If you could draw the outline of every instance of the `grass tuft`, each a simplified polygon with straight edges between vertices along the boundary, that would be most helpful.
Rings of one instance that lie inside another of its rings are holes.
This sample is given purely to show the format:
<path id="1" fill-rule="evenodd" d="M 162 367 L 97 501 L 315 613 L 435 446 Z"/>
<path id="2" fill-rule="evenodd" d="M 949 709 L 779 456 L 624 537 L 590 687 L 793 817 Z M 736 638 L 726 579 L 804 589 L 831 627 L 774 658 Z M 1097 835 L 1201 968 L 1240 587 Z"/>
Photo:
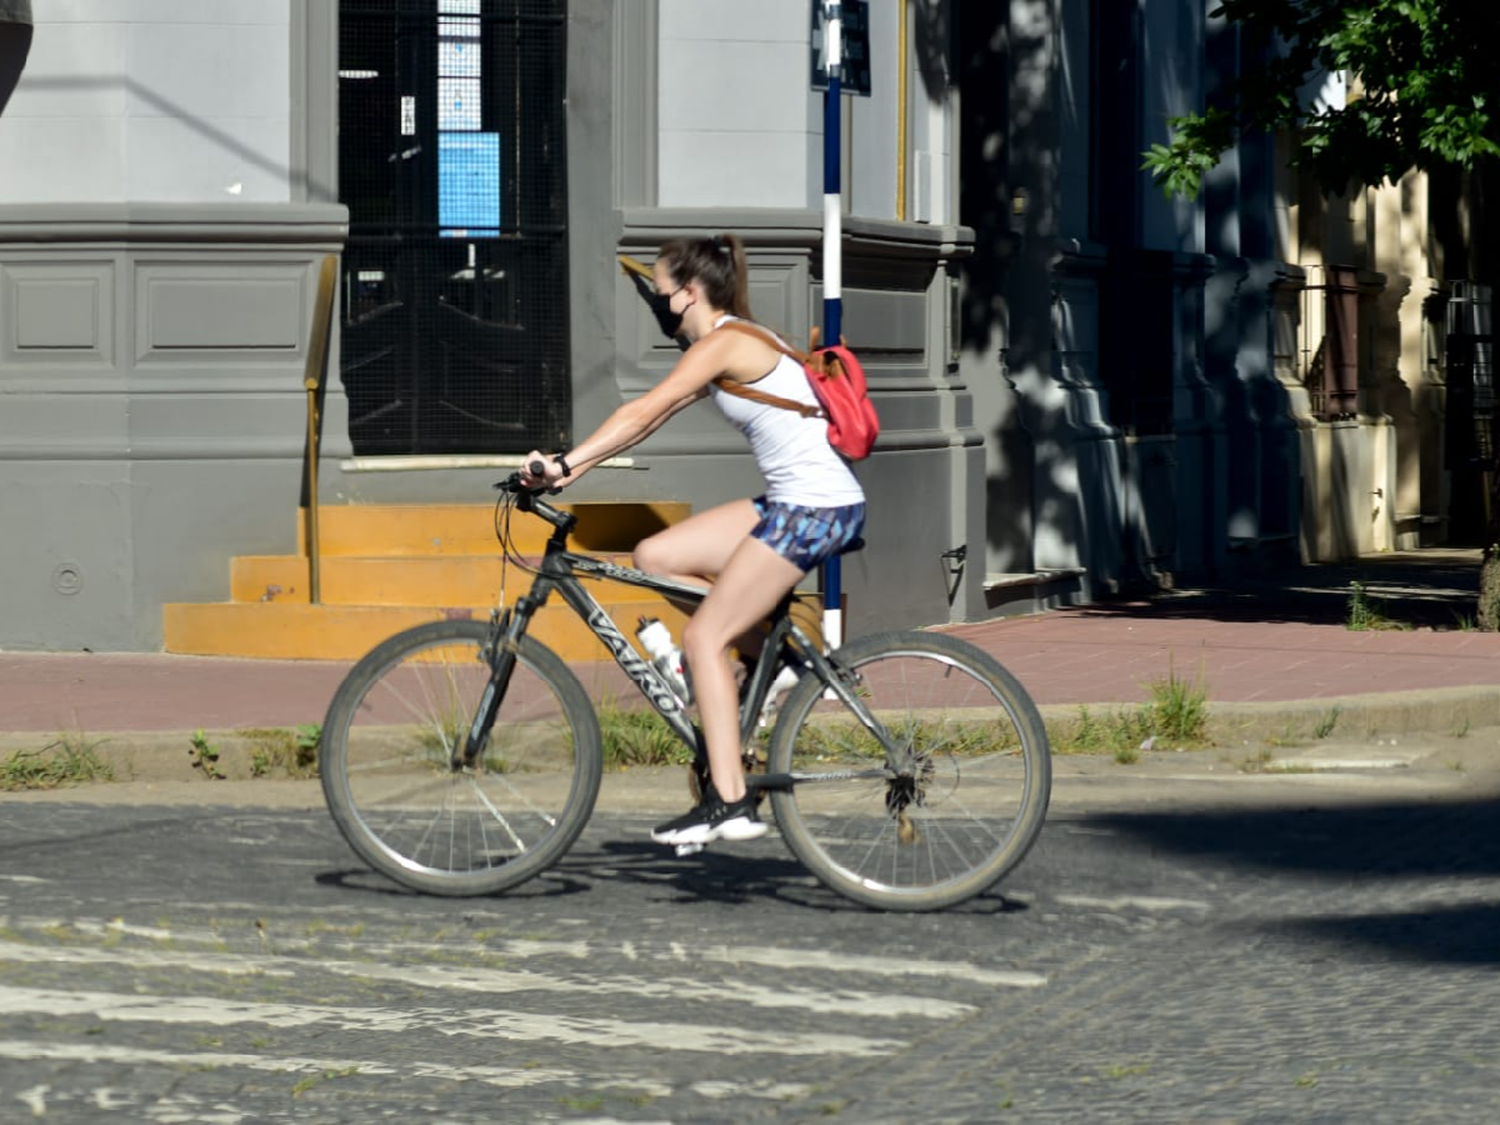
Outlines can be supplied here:
<path id="1" fill-rule="evenodd" d="M 235 733 L 251 742 L 250 772 L 252 777 L 285 776 L 291 778 L 315 778 L 319 775 L 318 757 L 321 743 L 322 729 L 320 724 L 300 724 L 293 730 L 278 728 L 251 728 L 239 730 Z"/>
<path id="2" fill-rule="evenodd" d="M 602 735 L 604 766 L 609 769 L 619 769 L 631 766 L 686 765 L 692 761 L 692 752 L 656 711 L 646 708 L 625 710 L 613 694 L 607 694 L 600 700 L 597 711 Z"/>
<path id="3" fill-rule="evenodd" d="M 1341 708 L 1336 704 L 1318 723 L 1314 730 L 1314 737 L 1319 740 L 1326 739 L 1334 730 L 1341 714 Z"/>
<path id="4" fill-rule="evenodd" d="M 113 769 L 97 752 L 106 740 L 89 738 L 80 731 L 60 734 L 56 740 L 39 750 L 18 751 L 0 765 L 0 789 L 8 791 L 53 789 L 92 782 L 113 780 Z"/>
<path id="5" fill-rule="evenodd" d="M 1350 585 L 1346 626 L 1351 631 L 1391 631 L 1408 630 L 1409 626 L 1393 619 L 1386 614 L 1384 604 L 1368 595 L 1365 585 L 1355 580 Z"/>
<path id="6" fill-rule="evenodd" d="M 1139 760 L 1141 750 L 1162 743 L 1175 749 L 1199 748 L 1208 744 L 1207 690 L 1201 676 L 1190 683 L 1180 678 L 1170 669 L 1168 678 L 1147 684 L 1150 702 L 1134 707 L 1124 707 L 1100 714 L 1080 705 L 1077 720 L 1048 723 L 1048 733 L 1053 752 L 1060 754 L 1112 754 L 1120 764 L 1132 764 Z"/>

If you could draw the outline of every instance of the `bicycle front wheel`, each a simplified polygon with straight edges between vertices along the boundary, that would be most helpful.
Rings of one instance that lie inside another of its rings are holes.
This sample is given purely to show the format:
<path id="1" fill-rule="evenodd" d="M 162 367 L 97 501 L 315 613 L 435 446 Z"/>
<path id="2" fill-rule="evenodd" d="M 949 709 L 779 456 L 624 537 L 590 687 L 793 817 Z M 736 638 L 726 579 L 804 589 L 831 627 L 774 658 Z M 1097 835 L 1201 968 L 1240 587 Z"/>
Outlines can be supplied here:
<path id="1" fill-rule="evenodd" d="M 387 640 L 356 664 L 336 693 L 324 724 L 320 767 L 324 794 L 335 822 L 353 849 L 374 869 L 415 890 L 445 895 L 479 895 L 508 889 L 548 869 L 578 837 L 592 810 L 601 780 L 601 742 L 597 716 L 581 684 L 557 655 L 527 636 L 520 641 L 514 670 L 482 754 L 469 764 L 456 763 L 455 749 L 463 745 L 491 675 L 488 648 L 493 630 L 481 621 L 441 621 L 414 627 Z"/>
<path id="2" fill-rule="evenodd" d="M 891 632 L 856 639 L 834 654 L 848 687 L 886 731 L 891 752 L 814 676 L 804 676 L 783 704 L 772 738 L 769 773 L 793 775 L 791 787 L 772 790 L 772 804 L 781 834 L 797 858 L 827 886 L 858 902 L 884 910 L 933 910 L 949 907 L 982 893 L 1020 862 L 1040 832 L 1050 797 L 1050 752 L 1042 719 L 1022 686 L 988 654 L 956 638 L 920 632 Z"/>

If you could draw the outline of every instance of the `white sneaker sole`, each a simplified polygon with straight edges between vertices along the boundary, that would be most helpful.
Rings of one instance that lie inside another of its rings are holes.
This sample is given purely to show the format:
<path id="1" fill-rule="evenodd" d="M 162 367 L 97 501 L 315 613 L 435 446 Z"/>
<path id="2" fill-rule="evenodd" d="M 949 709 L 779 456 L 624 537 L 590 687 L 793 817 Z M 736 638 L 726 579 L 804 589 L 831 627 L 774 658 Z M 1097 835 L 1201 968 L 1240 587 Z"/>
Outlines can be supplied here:
<path id="1" fill-rule="evenodd" d="M 725 822 L 718 827 L 717 838 L 738 842 L 762 838 L 768 833 L 769 827 L 762 821 L 741 817 Z"/>
<path id="2" fill-rule="evenodd" d="M 717 826 L 703 825 L 663 833 L 653 831 L 651 835 L 653 841 L 660 844 L 679 846 L 702 846 L 722 839 L 734 842 L 748 841 L 764 837 L 770 829 L 764 822 L 743 817 L 736 817 Z"/>

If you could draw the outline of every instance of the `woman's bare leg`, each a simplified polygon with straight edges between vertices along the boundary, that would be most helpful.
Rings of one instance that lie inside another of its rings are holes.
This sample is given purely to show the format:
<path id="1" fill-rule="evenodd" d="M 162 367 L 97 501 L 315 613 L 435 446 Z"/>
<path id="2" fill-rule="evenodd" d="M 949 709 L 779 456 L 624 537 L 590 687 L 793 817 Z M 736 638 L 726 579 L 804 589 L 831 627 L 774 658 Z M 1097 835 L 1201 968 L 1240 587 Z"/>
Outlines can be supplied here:
<path id="1" fill-rule="evenodd" d="M 748 498 L 722 504 L 693 516 L 641 541 L 635 548 L 634 561 L 637 568 L 653 575 L 699 584 L 710 582 L 722 572 L 735 550 L 760 520 L 754 505 Z"/>
<path id="2" fill-rule="evenodd" d="M 738 500 L 711 508 L 641 541 L 634 550 L 635 567 L 648 573 L 689 583 L 712 584 L 724 569 L 730 557 L 759 521 L 759 514 L 751 500 Z M 745 634 L 735 640 L 736 647 L 748 660 L 758 657 L 764 639 L 756 621 Z M 697 606 L 697 602 L 673 602 L 691 616 Z"/>
<path id="3" fill-rule="evenodd" d="M 743 797 L 746 791 L 741 754 L 737 687 L 728 654 L 731 644 L 766 617 L 803 576 L 803 571 L 760 541 L 749 538 L 747 529 L 718 575 L 712 589 L 689 620 L 684 631 L 683 648 L 691 673 L 714 786 L 722 800 L 733 803 Z"/>

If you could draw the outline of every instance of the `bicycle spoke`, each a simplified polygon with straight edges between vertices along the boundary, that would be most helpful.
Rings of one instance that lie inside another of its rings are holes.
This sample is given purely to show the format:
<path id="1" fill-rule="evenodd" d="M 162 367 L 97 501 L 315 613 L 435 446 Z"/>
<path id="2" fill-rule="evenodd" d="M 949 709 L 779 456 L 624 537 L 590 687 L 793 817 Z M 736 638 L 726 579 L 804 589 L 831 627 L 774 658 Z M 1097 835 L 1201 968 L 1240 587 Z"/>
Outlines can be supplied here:
<path id="1" fill-rule="evenodd" d="M 836 655 L 862 711 L 873 717 L 887 736 L 879 741 L 842 701 L 826 701 L 820 681 L 801 685 L 786 702 L 772 741 L 772 774 L 823 775 L 815 782 L 797 780 L 791 790 L 772 790 L 772 801 L 783 836 L 805 864 L 833 888 L 871 905 L 901 909 L 938 909 L 983 891 L 1021 858 L 1039 830 L 1051 781 L 1044 729 L 1024 691 L 989 657 L 955 640 L 930 634 L 884 634 L 851 643 Z M 882 759 L 891 772 L 877 785 L 836 778 Z"/>
<path id="2" fill-rule="evenodd" d="M 355 668 L 336 698 L 325 727 L 326 765 L 324 788 L 337 822 L 357 851 L 375 867 L 407 885 L 440 893 L 471 894 L 503 889 L 543 870 L 576 838 L 592 807 L 599 780 L 598 726 L 587 697 L 567 668 L 548 651 L 523 638 L 483 754 L 461 770 L 449 764 L 467 736 L 492 673 L 483 655 L 490 641 L 488 627 L 475 622 L 441 622 L 398 635 Z"/>

